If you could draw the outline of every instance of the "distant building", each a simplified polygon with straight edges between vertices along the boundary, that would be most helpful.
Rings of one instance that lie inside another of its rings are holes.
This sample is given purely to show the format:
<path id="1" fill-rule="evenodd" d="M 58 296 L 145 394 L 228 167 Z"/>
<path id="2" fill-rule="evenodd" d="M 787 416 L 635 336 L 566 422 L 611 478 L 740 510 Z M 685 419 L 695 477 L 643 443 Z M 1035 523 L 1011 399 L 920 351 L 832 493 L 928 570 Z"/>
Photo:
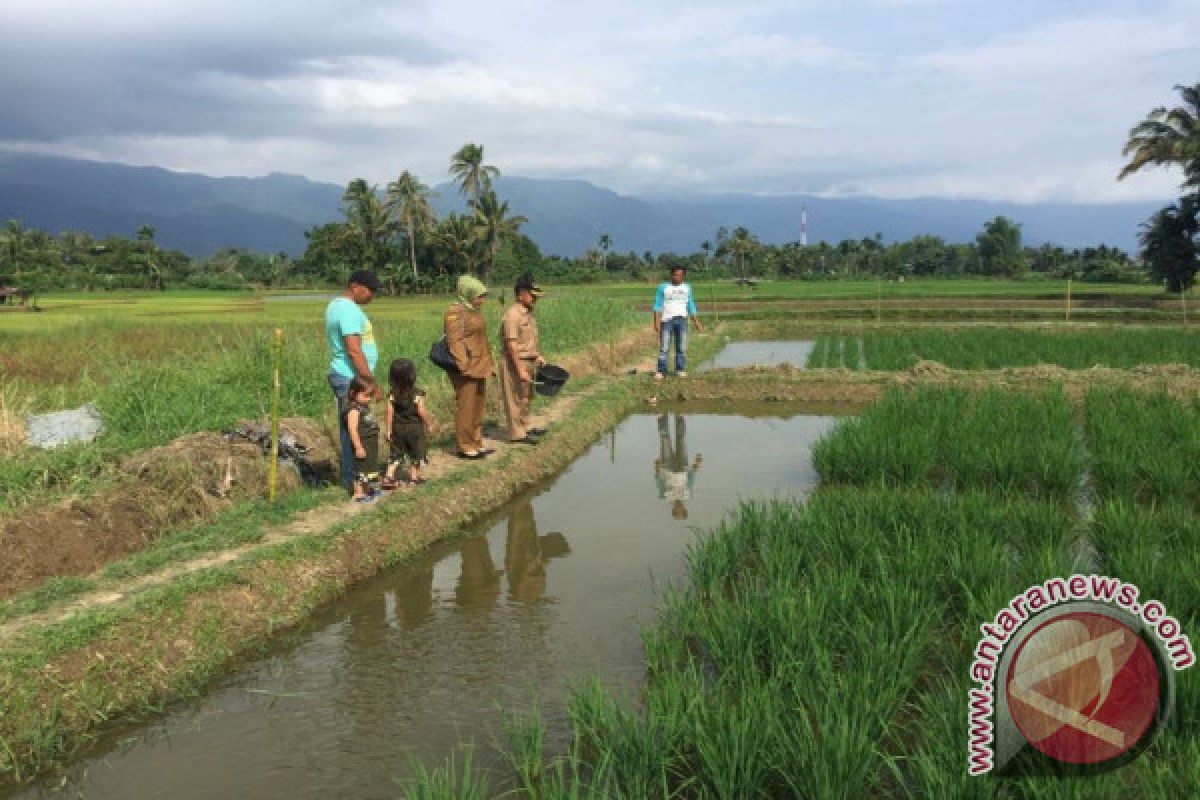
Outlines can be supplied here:
<path id="1" fill-rule="evenodd" d="M 17 287 L 7 286 L 0 286 L 0 305 L 13 304 L 17 304 L 24 305 L 28 297 L 28 292 Z"/>
<path id="2" fill-rule="evenodd" d="M 808 236 L 807 213 L 806 206 L 802 206 L 800 229 L 800 245 L 803 247 L 807 247 L 808 243 Z"/>

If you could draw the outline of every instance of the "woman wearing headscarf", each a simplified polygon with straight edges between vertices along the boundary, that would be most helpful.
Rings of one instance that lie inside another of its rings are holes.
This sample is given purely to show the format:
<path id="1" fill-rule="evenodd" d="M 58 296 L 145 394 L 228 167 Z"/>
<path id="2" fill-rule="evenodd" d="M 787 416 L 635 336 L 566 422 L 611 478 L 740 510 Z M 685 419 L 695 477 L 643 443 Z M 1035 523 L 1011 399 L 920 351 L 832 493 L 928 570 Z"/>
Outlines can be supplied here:
<path id="1" fill-rule="evenodd" d="M 458 368 L 457 374 L 449 373 L 455 391 L 456 403 L 455 432 L 457 450 L 459 458 L 480 459 L 495 451 L 483 448 L 483 422 L 486 394 L 486 380 L 492 374 L 494 367 L 486 332 L 486 321 L 481 310 L 488 292 L 484 284 L 472 276 L 463 274 L 457 281 L 458 298 L 444 314 L 444 327 L 448 348 Z"/>

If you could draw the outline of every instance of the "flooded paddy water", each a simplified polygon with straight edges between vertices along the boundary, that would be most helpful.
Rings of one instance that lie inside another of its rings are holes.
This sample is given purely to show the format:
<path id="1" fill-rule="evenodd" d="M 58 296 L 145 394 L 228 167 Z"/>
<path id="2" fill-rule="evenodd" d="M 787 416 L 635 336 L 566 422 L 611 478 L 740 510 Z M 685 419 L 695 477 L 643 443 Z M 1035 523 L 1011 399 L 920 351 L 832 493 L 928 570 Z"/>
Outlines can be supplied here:
<path id="1" fill-rule="evenodd" d="M 810 447 L 835 422 L 832 416 L 730 414 L 682 413 L 641 414 L 630 416 L 553 481 L 524 493 L 459 537 L 371 580 L 320 613 L 288 643 L 219 684 L 208 694 L 145 724 L 115 730 L 62 772 L 3 797 L 172 798 L 251 797 L 397 797 L 415 759 L 428 766 L 437 765 L 463 741 L 475 742 L 477 763 L 497 764 L 493 743 L 503 739 L 500 708 L 513 713 L 539 708 L 548 726 L 551 749 L 566 742 L 565 702 L 571 686 L 592 675 L 614 688 L 634 694 L 646 677 L 639 633 L 653 620 L 656 598 L 666 582 L 681 578 L 685 551 L 697 528 L 713 527 L 740 499 L 805 494 L 816 485 Z"/>
<path id="2" fill-rule="evenodd" d="M 702 365 L 701 369 L 722 368 L 733 368 L 753 366 L 778 366 L 785 363 L 797 368 L 804 368 L 815 345 L 815 340 L 765 340 L 763 341 L 731 341 L 711 360 Z"/>

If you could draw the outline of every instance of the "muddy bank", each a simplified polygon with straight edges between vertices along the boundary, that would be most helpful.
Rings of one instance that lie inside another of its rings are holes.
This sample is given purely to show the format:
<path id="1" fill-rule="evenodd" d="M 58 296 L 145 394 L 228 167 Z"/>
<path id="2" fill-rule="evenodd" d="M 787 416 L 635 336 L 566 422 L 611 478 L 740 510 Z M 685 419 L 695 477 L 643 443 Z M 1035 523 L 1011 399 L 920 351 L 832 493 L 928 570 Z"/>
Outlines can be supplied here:
<path id="1" fill-rule="evenodd" d="M 265 496 L 269 461 L 258 446 L 244 441 L 228 441 L 218 433 L 198 433 L 181 437 L 168 444 L 129 456 L 120 465 L 116 486 L 100 494 L 63 501 L 48 508 L 19 512 L 0 520 L 0 551 L 6 555 L 0 563 L 0 597 L 7 597 L 55 577 L 88 575 L 104 566 L 145 547 L 173 528 L 207 519 L 239 502 Z M 335 456 L 327 435 L 306 418 L 283 419 L 280 429 L 308 447 L 314 461 L 330 463 Z M 279 471 L 279 491 L 287 493 L 302 485 L 297 470 L 283 462 Z"/>
<path id="2" fill-rule="evenodd" d="M 903 372 L 854 371 L 843 369 L 797 369 L 788 365 L 713 370 L 694 374 L 685 380 L 669 380 L 661 384 L 647 384 L 647 403 L 707 402 L 745 402 L 801 404 L 851 413 L 878 398 L 887 388 L 895 386 L 937 385 L 977 388 L 996 387 L 1017 390 L 1036 390 L 1051 385 L 1060 385 L 1070 400 L 1078 402 L 1089 389 L 1100 387 L 1123 387 L 1146 392 L 1162 392 L 1177 398 L 1194 398 L 1200 395 L 1200 370 L 1179 364 L 1141 366 L 1126 370 L 1098 367 L 1082 370 L 1071 370 L 1056 366 L 1043 366 L 971 371 L 951 369 L 937 362 L 923 361 Z"/>
<path id="3" fill-rule="evenodd" d="M 920 361 L 907 371 L 893 374 L 892 383 L 900 385 L 946 385 L 973 388 L 996 387 L 1017 390 L 1039 389 L 1049 385 L 1060 385 L 1071 400 L 1080 401 L 1088 390 L 1100 387 L 1122 387 L 1144 392 L 1162 392 L 1176 398 L 1194 398 L 1200 395 L 1200 370 L 1181 364 L 1141 365 L 1126 370 L 1098 366 L 1081 370 L 1073 370 L 1051 365 L 975 371 L 951 369 L 935 361 Z"/>

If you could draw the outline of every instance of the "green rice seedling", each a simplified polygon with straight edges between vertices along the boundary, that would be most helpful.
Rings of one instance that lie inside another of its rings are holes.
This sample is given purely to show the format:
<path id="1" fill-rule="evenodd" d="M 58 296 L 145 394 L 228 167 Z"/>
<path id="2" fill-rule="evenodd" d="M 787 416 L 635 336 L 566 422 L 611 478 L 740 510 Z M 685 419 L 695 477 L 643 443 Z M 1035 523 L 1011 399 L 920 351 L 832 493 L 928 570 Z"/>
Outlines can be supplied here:
<path id="1" fill-rule="evenodd" d="M 805 369 L 815 369 L 824 368 L 826 361 L 826 351 L 828 344 L 829 336 L 819 336 L 815 339 L 813 347 L 806 360 Z"/>
<path id="2" fill-rule="evenodd" d="M 1076 490 L 1084 461 L 1083 448 L 1077 437 L 1071 409 L 1061 392 L 1052 391 L 1024 394 L 993 390 L 974 393 L 958 389 L 921 387 L 911 392 L 892 390 L 858 418 L 843 421 L 814 447 L 814 465 L 825 482 L 836 484 L 939 487 L 959 489 L 983 488 L 1069 498 Z"/>
<path id="3" fill-rule="evenodd" d="M 848 369 L 857 370 L 861 369 L 862 355 L 862 340 L 856 337 L 852 337 L 844 340 L 844 361 L 843 365 Z"/>
<path id="4" fill-rule="evenodd" d="M 1093 460 L 1092 473 L 1096 486 L 1102 498 L 1124 497 L 1147 503 L 1184 502 L 1200 509 L 1200 404 L 1172 398 L 1162 393 L 1144 393 L 1126 389 L 1095 389 L 1085 397 L 1085 421 Z"/>
<path id="5" fill-rule="evenodd" d="M 969 330 L 907 330 L 867 332 L 863 337 L 869 369 L 897 371 L 908 369 L 921 360 L 937 361 L 953 368 L 974 370 L 1049 364 L 1074 369 L 1086 369 L 1097 365 L 1118 368 L 1127 368 L 1143 364 L 1181 363 L 1200 367 L 1200 334 L 1174 329 L 1118 329 L 1078 331 L 1040 331 L 976 328 Z"/>
<path id="6" fill-rule="evenodd" d="M 473 759 L 473 749 L 465 746 L 461 751 L 461 762 L 459 754 L 451 754 L 446 763 L 432 770 L 428 770 L 416 760 L 411 761 L 413 776 L 404 790 L 404 797 L 408 800 L 486 800 L 491 796 L 486 779 L 475 770 Z"/>

